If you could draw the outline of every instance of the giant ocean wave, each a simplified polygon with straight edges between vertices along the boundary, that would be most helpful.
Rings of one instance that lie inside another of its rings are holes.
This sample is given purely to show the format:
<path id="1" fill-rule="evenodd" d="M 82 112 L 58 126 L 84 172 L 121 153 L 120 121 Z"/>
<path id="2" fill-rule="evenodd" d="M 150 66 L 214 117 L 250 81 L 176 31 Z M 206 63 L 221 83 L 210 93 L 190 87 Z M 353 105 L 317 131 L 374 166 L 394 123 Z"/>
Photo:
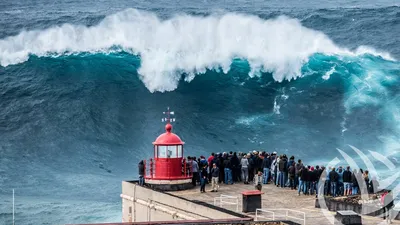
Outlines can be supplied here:
<path id="1" fill-rule="evenodd" d="M 338 46 L 322 33 L 305 27 L 296 19 L 281 16 L 274 19 L 264 20 L 255 16 L 231 13 L 201 17 L 186 15 L 178 15 L 166 20 L 162 20 L 153 13 L 133 9 L 129 9 L 109 16 L 98 24 L 90 27 L 79 25 L 66 24 L 42 30 L 23 31 L 17 35 L 0 40 L 0 65 L 5 66 L 24 62 L 29 59 L 29 55 L 44 56 L 58 56 L 67 54 L 90 53 L 111 53 L 121 51 L 140 56 L 141 64 L 139 71 L 141 79 L 150 91 L 170 91 L 176 89 L 181 76 L 185 73 L 185 79 L 189 81 L 193 79 L 195 75 L 204 73 L 207 69 L 221 70 L 225 73 L 229 70 L 233 59 L 237 58 L 247 60 L 250 67 L 249 75 L 253 76 L 262 72 L 271 72 L 276 81 L 290 80 L 302 76 L 301 69 L 313 54 L 319 53 L 329 55 L 357 57 L 367 54 L 382 57 L 389 60 L 393 60 L 389 53 L 379 52 L 370 47 L 362 46 L 352 51 Z"/>

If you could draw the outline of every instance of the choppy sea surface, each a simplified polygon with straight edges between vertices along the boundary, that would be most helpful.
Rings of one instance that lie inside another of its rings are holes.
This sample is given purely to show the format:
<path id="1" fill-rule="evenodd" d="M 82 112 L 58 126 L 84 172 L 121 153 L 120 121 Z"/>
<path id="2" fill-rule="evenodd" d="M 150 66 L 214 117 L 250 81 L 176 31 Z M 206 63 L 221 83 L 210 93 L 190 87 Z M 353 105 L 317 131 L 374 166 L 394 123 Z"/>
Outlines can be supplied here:
<path id="1" fill-rule="evenodd" d="M 375 165 L 378 177 L 385 178 L 399 167 L 400 135 L 400 2 L 392 0 L 368 1 L 355 0 L 317 1 L 294 0 L 276 1 L 219 0 L 211 1 L 130 1 L 124 0 L 98 1 L 2 0 L 0 7 L 0 224 L 10 224 L 12 219 L 12 188 L 16 190 L 16 224 L 55 224 L 121 221 L 120 181 L 137 178 L 137 162 L 152 155 L 152 142 L 163 130 L 162 113 L 169 105 L 176 113 L 174 131 L 186 142 L 185 155 L 206 155 L 212 152 L 262 150 L 290 154 L 311 164 L 323 164 L 341 156 L 339 149 L 352 156 L 362 168 L 365 162 L 349 145 L 361 150 Z M 376 152 L 386 157 L 393 165 L 390 169 L 384 163 L 372 161 L 377 158 L 370 152 Z M 400 182 L 398 177 L 392 183 L 396 186 Z"/>

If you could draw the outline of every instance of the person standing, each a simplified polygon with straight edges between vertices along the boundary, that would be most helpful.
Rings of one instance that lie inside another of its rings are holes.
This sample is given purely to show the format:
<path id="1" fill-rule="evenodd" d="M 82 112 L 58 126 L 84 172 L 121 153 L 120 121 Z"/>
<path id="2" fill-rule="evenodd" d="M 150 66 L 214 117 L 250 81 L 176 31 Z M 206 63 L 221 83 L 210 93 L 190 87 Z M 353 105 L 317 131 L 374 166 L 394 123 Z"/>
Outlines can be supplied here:
<path id="1" fill-rule="evenodd" d="M 359 186 L 358 184 L 357 177 L 358 173 L 356 169 L 354 169 L 351 177 L 351 181 L 352 189 L 351 194 L 353 195 L 357 195 L 359 190 Z"/>
<path id="2" fill-rule="evenodd" d="M 254 155 L 249 153 L 250 157 L 248 159 L 248 174 L 249 174 L 248 178 L 250 181 L 254 179 L 254 174 L 255 176 L 254 171 L 255 166 L 254 161 Z"/>
<path id="3" fill-rule="evenodd" d="M 294 190 L 295 188 L 295 162 L 291 162 L 293 163 L 289 166 L 288 172 L 289 176 L 289 187 L 292 189 L 290 190 Z"/>
<path id="4" fill-rule="evenodd" d="M 212 178 L 211 173 L 212 165 L 214 160 L 215 154 L 216 153 L 211 153 L 211 154 L 208 158 L 207 160 L 208 164 L 208 171 L 209 169 L 208 174 L 208 179 L 210 183 Z"/>
<path id="5" fill-rule="evenodd" d="M 220 152 L 219 157 L 219 167 L 220 171 L 219 182 L 220 183 L 224 182 L 225 172 L 224 164 L 223 161 L 224 163 L 224 158 L 226 155 L 226 153 L 221 154 Z"/>
<path id="6" fill-rule="evenodd" d="M 240 162 L 238 157 L 237 156 L 236 152 L 234 152 L 230 159 L 231 167 L 232 178 L 233 182 L 237 182 L 238 181 L 237 177 L 239 173 L 238 172 L 238 167 L 240 170 Z"/>
<path id="7" fill-rule="evenodd" d="M 237 178 L 238 182 L 241 182 L 242 180 L 241 170 L 241 166 L 240 163 L 243 156 L 243 153 L 239 152 L 238 155 L 239 165 L 237 169 Z"/>
<path id="8" fill-rule="evenodd" d="M 224 168 L 224 176 L 225 174 L 224 178 L 225 184 L 233 184 L 232 177 L 231 163 L 229 157 L 227 156 L 226 155 L 223 162 Z"/>
<path id="9" fill-rule="evenodd" d="M 248 184 L 249 183 L 248 180 L 248 170 L 249 172 L 248 167 L 249 164 L 248 159 L 250 158 L 250 154 L 247 154 L 247 156 L 243 156 L 240 163 L 241 167 L 242 181 L 243 179 L 244 184 Z"/>
<path id="10" fill-rule="evenodd" d="M 271 159 L 268 153 L 266 153 L 266 155 L 264 157 L 262 165 L 263 169 L 264 178 L 263 179 L 263 183 L 265 184 L 269 183 L 269 176 L 271 164 Z"/>
<path id="11" fill-rule="evenodd" d="M 292 155 L 287 163 L 286 170 L 287 168 L 286 176 L 286 180 L 287 178 L 285 185 L 285 186 L 289 187 L 290 186 L 290 182 L 289 177 L 288 170 L 291 165 L 293 165 L 293 164 L 295 161 L 295 157 L 293 156 Z"/>
<path id="12" fill-rule="evenodd" d="M 352 195 L 351 194 L 351 184 L 352 174 L 350 170 L 350 166 L 347 166 L 346 170 L 343 172 L 343 176 L 344 192 L 344 196 Z"/>
<path id="13" fill-rule="evenodd" d="M 282 174 L 280 166 L 281 167 L 280 161 L 281 162 L 282 160 L 282 156 L 281 154 L 278 158 L 277 156 L 277 166 L 276 164 L 277 170 L 277 178 L 276 185 L 278 188 L 281 183 L 281 180 Z"/>
<path id="14" fill-rule="evenodd" d="M 277 178 L 276 180 L 277 174 L 277 158 L 276 154 L 278 153 L 274 152 L 273 152 L 271 156 L 271 167 L 270 169 L 272 181 L 275 186 L 277 182 L 276 183 Z"/>
<path id="15" fill-rule="evenodd" d="M 306 182 L 302 179 L 304 178 L 303 173 L 305 169 L 305 168 L 302 164 L 302 166 L 298 171 L 298 177 L 299 183 L 298 190 L 298 194 L 299 196 L 301 192 L 304 191 L 305 188 L 304 187 L 305 183 L 303 182 Z M 304 192 L 302 193 L 305 194 Z"/>
<path id="16" fill-rule="evenodd" d="M 139 185 L 142 186 L 144 185 L 144 181 L 145 169 L 144 162 L 145 161 L 141 160 L 138 165 L 139 179 Z"/>
<path id="17" fill-rule="evenodd" d="M 315 175 L 314 173 L 315 178 L 315 182 L 314 186 L 315 186 L 316 197 L 317 199 L 318 195 L 321 191 L 319 186 L 319 182 L 322 170 L 321 172 L 321 170 L 319 166 L 320 165 L 317 165 L 314 171 Z"/>
<path id="18" fill-rule="evenodd" d="M 387 190 L 382 194 L 381 201 L 381 205 L 382 203 L 384 213 L 383 214 L 383 219 L 386 220 L 387 224 L 391 224 L 392 220 L 391 215 L 391 211 L 394 205 L 393 197 L 392 192 L 391 190 Z"/>
<path id="19" fill-rule="evenodd" d="M 218 192 L 219 182 L 218 183 L 219 177 L 219 175 L 220 171 L 216 164 L 217 163 L 213 163 L 213 165 L 211 171 L 211 176 L 212 176 L 211 180 L 212 186 L 212 191 L 210 192 Z"/>
<path id="20" fill-rule="evenodd" d="M 309 194 L 312 195 L 313 195 L 315 190 L 316 190 L 317 174 L 317 172 L 313 166 L 311 166 L 309 173 Z"/>
<path id="21" fill-rule="evenodd" d="M 333 167 L 331 171 L 329 173 L 329 177 L 331 185 L 331 191 L 332 197 L 336 197 L 337 195 L 337 185 L 339 176 L 334 167 Z"/>
<path id="22" fill-rule="evenodd" d="M 328 169 L 324 168 L 324 172 L 325 178 L 326 179 L 325 182 L 324 190 L 325 196 L 332 195 L 331 192 L 331 185 L 330 178 L 329 174 L 332 169 L 330 168 L 332 167 L 328 167 Z"/>
<path id="23" fill-rule="evenodd" d="M 362 188 L 361 191 L 362 189 L 361 193 L 368 193 L 370 180 L 369 175 L 369 171 L 367 170 L 366 169 L 363 173 L 364 184 L 363 185 L 361 188 Z M 362 191 L 366 190 L 365 191 L 365 192 Z"/>
<path id="24" fill-rule="evenodd" d="M 300 170 L 303 168 L 303 164 L 301 159 L 299 159 L 297 164 L 295 166 L 295 189 L 298 185 L 298 188 L 300 188 L 300 183 L 299 185 L 300 181 L 299 183 L 300 179 Z"/>
<path id="25" fill-rule="evenodd" d="M 343 172 L 344 172 L 342 167 L 341 165 L 337 171 L 338 175 L 338 183 L 337 192 L 339 196 L 343 196 L 344 194 L 344 189 Z"/>
<path id="26" fill-rule="evenodd" d="M 310 173 L 308 167 L 309 166 L 305 166 L 302 170 L 301 174 L 301 178 L 303 185 L 303 193 L 304 195 L 308 195 L 309 193 L 310 177 Z"/>
<path id="27" fill-rule="evenodd" d="M 286 155 L 283 155 L 280 161 L 279 160 L 280 182 L 280 187 L 283 188 L 285 187 L 287 174 L 287 160 Z"/>
<path id="28" fill-rule="evenodd" d="M 189 158 L 192 169 L 192 175 L 193 173 L 192 182 L 193 186 L 196 186 L 198 179 L 199 173 L 199 169 L 198 164 L 195 159 L 191 157 L 187 157 Z"/>
<path id="29" fill-rule="evenodd" d="M 203 193 L 205 192 L 205 188 L 207 176 L 207 165 L 205 165 L 201 168 L 200 173 L 200 192 Z"/>
<path id="30" fill-rule="evenodd" d="M 372 177 L 371 181 L 370 182 L 369 189 L 370 187 L 369 191 L 370 195 L 372 193 L 375 193 L 379 191 L 379 183 L 376 177 Z"/>

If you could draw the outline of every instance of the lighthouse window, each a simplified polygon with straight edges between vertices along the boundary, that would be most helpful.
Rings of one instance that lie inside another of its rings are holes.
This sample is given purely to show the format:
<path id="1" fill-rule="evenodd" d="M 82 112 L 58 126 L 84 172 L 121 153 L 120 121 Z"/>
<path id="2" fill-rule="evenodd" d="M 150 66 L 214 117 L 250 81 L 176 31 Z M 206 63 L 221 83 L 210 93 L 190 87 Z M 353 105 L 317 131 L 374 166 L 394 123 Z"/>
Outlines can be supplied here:
<path id="1" fill-rule="evenodd" d="M 178 158 L 182 157 L 182 145 L 178 145 L 177 148 L 177 156 Z"/>
<path id="2" fill-rule="evenodd" d="M 167 146 L 158 146 L 158 152 L 157 157 L 160 158 L 166 158 L 167 156 Z"/>
<path id="3" fill-rule="evenodd" d="M 167 157 L 170 158 L 174 158 L 178 157 L 176 155 L 176 146 L 167 146 Z"/>
<path id="4" fill-rule="evenodd" d="M 182 157 L 182 145 L 172 145 L 170 146 L 158 146 L 157 157 L 160 158 L 177 158 Z"/>

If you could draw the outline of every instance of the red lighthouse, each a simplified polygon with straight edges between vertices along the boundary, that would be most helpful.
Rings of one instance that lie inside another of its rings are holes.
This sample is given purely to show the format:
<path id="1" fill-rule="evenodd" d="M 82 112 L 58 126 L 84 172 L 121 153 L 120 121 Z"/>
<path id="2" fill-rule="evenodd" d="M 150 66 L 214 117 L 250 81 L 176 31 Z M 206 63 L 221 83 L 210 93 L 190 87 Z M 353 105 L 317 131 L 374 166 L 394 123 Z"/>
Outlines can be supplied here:
<path id="1" fill-rule="evenodd" d="M 175 114 L 168 109 L 164 114 L 168 117 L 162 119 L 162 121 L 167 123 L 165 127 L 166 132 L 162 134 L 153 142 L 154 148 L 154 158 L 151 158 L 147 164 L 146 162 L 146 172 L 145 176 L 146 184 L 156 189 L 166 191 L 180 190 L 187 189 L 192 187 L 191 182 L 192 177 L 191 172 L 190 165 L 187 164 L 183 155 L 183 147 L 184 143 L 177 134 L 172 133 L 172 127 L 171 123 L 176 120 L 170 116 Z"/>

